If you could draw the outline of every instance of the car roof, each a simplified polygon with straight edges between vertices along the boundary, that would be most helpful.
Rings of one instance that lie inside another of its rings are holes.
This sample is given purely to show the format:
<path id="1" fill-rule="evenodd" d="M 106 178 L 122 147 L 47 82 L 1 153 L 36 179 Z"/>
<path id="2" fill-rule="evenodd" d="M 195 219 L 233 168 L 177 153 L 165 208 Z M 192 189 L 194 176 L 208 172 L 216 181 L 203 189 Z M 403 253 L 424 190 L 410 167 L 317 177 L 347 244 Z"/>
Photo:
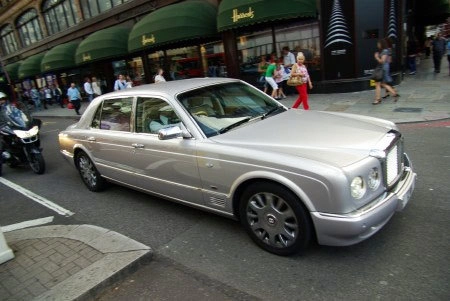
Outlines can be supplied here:
<path id="1" fill-rule="evenodd" d="M 147 84 L 138 86 L 128 89 L 113 92 L 103 95 L 106 96 L 124 95 L 124 93 L 129 96 L 135 96 L 144 95 L 148 93 L 171 96 L 174 96 L 180 93 L 204 86 L 207 86 L 215 84 L 227 83 L 236 82 L 241 82 L 237 79 L 224 78 L 216 77 L 214 78 L 196 78 L 162 82 L 155 84 Z"/>

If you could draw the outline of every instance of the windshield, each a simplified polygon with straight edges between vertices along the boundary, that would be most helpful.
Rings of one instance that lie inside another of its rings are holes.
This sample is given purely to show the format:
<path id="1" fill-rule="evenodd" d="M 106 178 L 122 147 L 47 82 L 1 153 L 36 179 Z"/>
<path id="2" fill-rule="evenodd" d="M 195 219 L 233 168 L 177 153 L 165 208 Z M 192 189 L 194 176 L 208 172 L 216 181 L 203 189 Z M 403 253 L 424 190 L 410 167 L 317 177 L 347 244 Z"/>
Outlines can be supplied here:
<path id="1" fill-rule="evenodd" d="M 15 127 L 24 128 L 26 128 L 31 121 L 31 117 L 27 114 L 26 115 L 27 110 L 22 111 L 22 110 L 15 106 L 7 104 L 3 109 L 2 112 L 6 117 L 5 121 Z"/>
<path id="2" fill-rule="evenodd" d="M 220 84 L 201 88 L 178 95 L 178 99 L 181 103 L 192 116 L 204 133 L 208 137 L 224 133 L 230 130 L 253 120 L 260 119 L 285 111 L 286 109 L 267 95 L 256 89 L 243 83 L 234 83 Z"/>

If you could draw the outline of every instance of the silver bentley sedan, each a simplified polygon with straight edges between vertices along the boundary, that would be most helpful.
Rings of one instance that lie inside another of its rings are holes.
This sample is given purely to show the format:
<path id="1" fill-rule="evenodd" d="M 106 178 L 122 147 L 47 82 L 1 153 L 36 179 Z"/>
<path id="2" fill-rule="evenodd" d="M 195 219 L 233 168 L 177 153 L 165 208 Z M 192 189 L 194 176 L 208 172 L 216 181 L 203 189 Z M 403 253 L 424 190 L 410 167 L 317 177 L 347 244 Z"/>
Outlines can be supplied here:
<path id="1" fill-rule="evenodd" d="M 403 138 L 395 124 L 388 121 L 357 115 L 289 109 L 249 84 L 235 79 L 206 78 L 184 80 L 141 86 L 103 95 L 93 100 L 78 122 L 59 133 L 60 152 L 75 166 L 88 189 L 99 192 L 107 182 L 112 182 L 177 202 L 240 220 L 246 230 L 255 243 L 267 251 L 280 255 L 289 255 L 304 250 L 313 239 L 324 245 L 345 246 L 357 243 L 373 235 L 384 226 L 395 213 L 405 207 L 414 189 L 416 177 L 411 163 L 403 149 Z"/>

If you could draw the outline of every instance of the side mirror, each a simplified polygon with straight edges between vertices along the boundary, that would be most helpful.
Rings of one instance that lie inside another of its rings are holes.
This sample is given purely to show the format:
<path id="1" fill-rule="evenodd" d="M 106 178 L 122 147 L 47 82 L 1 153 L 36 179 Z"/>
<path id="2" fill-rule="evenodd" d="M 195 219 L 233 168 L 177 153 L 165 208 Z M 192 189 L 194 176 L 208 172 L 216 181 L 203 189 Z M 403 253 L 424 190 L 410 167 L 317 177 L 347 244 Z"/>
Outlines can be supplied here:
<path id="1" fill-rule="evenodd" d="M 183 137 L 183 133 L 182 129 L 178 126 L 170 126 L 172 127 L 163 128 L 158 131 L 158 136 L 159 140 L 167 140 Z"/>

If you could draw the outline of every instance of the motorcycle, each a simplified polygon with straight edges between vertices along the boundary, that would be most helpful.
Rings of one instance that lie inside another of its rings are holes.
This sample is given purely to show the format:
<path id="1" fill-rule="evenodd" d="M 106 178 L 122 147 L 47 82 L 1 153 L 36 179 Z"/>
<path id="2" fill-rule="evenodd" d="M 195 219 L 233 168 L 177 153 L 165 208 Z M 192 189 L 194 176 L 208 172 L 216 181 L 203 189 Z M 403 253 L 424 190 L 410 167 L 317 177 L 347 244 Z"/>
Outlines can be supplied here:
<path id="1" fill-rule="evenodd" d="M 8 104 L 3 107 L 0 113 L 0 132 L 3 146 L 3 150 L 0 159 L 0 176 L 2 171 L 2 163 L 4 162 L 12 168 L 22 165 L 28 164 L 36 174 L 43 174 L 45 171 L 45 163 L 40 146 L 40 139 L 39 134 L 41 122 L 39 119 L 33 119 L 29 113 L 25 105 L 22 106 L 22 110 L 15 106 Z"/>

